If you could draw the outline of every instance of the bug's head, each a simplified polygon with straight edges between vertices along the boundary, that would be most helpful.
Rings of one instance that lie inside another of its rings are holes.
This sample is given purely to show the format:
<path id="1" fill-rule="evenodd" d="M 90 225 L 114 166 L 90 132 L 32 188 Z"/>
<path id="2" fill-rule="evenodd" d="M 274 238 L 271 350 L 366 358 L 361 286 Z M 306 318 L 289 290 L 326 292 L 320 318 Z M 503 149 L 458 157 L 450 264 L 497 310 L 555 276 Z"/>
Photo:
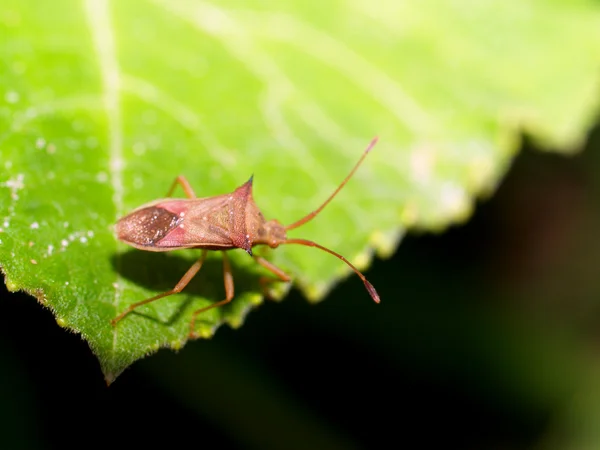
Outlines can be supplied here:
<path id="1" fill-rule="evenodd" d="M 287 236 L 285 228 L 279 221 L 275 220 L 270 220 L 265 222 L 264 222 L 258 230 L 257 234 L 258 238 L 254 242 L 254 244 L 261 244 L 270 246 L 271 248 L 275 248 L 282 244 L 287 240 Z"/>

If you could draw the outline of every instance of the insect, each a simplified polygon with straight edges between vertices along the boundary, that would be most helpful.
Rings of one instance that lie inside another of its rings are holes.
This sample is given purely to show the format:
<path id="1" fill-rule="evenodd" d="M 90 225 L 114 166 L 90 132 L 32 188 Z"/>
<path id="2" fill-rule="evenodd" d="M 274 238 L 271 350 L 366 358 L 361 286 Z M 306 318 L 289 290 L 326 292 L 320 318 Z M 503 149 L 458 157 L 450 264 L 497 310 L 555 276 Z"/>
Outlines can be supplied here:
<path id="1" fill-rule="evenodd" d="M 269 280 L 287 282 L 292 279 L 283 271 L 262 257 L 253 254 L 252 247 L 259 245 L 267 245 L 273 249 L 288 243 L 318 248 L 342 260 L 360 277 L 373 300 L 377 303 L 381 301 L 375 289 L 362 273 L 343 256 L 313 241 L 287 237 L 287 231 L 300 227 L 315 218 L 338 193 L 353 175 L 377 141 L 377 137 L 371 141 L 354 167 L 332 194 L 318 208 L 292 224 L 285 226 L 276 220 L 266 220 L 252 198 L 252 177 L 231 193 L 205 198 L 197 198 L 186 177 L 177 176 L 165 197 L 170 197 L 178 184 L 184 189 L 187 199 L 164 198 L 144 205 L 118 220 L 115 226 L 115 232 L 118 239 L 138 249 L 157 252 L 165 252 L 179 249 L 196 248 L 203 250 L 201 256 L 188 270 L 174 287 L 168 291 L 130 305 L 110 322 L 113 326 L 138 307 L 182 291 L 200 270 L 210 250 L 221 250 L 224 276 L 225 299 L 193 312 L 190 324 L 190 337 L 195 337 L 195 323 L 197 316 L 207 310 L 227 304 L 234 298 L 234 286 L 230 263 L 226 251 L 238 248 L 245 250 L 259 264 L 274 274 L 278 278 Z"/>

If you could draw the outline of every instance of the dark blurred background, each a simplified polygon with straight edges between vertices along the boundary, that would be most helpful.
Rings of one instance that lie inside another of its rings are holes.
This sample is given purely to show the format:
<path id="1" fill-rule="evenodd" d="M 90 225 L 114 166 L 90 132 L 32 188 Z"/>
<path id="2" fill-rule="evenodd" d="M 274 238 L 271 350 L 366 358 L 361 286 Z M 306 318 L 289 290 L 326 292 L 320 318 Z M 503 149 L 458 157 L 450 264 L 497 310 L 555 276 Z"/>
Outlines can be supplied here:
<path id="1" fill-rule="evenodd" d="M 470 222 L 437 235 L 413 233 L 405 238 L 393 259 L 376 261 L 367 274 L 383 298 L 379 307 L 370 301 L 357 277 L 347 278 L 324 302 L 311 306 L 296 290 L 282 303 L 267 302 L 250 314 L 238 331 L 223 326 L 212 340 L 192 342 L 178 353 L 164 350 L 133 365 L 110 388 L 105 385 L 100 368 L 84 341 L 57 326 L 50 312 L 22 293 L 8 294 L 2 285 L 2 312 L 0 316 L 0 448 L 59 448 L 120 445 L 218 448 L 384 448 L 531 449 L 600 449 L 600 244 L 597 233 L 600 228 L 600 133 L 595 129 L 583 153 L 570 158 L 542 152 L 527 141 L 499 189 L 491 198 L 480 202 Z"/>

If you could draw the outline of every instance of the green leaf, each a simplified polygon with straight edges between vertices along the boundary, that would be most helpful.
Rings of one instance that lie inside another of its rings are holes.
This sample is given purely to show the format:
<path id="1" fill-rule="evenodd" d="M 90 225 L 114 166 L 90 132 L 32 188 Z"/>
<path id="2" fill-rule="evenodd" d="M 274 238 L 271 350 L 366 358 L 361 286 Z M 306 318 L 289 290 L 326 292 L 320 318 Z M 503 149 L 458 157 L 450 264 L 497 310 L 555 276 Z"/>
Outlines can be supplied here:
<path id="1" fill-rule="evenodd" d="M 0 263 L 10 290 L 27 290 L 53 311 L 59 324 L 81 334 L 95 352 L 109 383 L 133 361 L 162 347 L 179 348 L 186 343 L 192 311 L 224 298 L 220 255 L 214 254 L 184 292 L 144 306 L 112 328 L 109 321 L 130 304 L 172 288 L 199 254 L 193 251 L 159 254 L 130 249 L 116 241 L 110 228 L 118 217 L 146 202 L 163 197 L 175 176 L 183 173 L 201 197 L 230 192 L 254 174 L 254 197 L 265 216 L 289 224 L 319 206 L 343 179 L 374 134 L 382 139 L 350 182 L 318 218 L 289 235 L 310 239 L 341 253 L 360 268 L 367 268 L 374 249 L 383 257 L 391 254 L 408 227 L 438 230 L 469 217 L 476 196 L 493 192 L 517 150 L 522 130 L 550 147 L 564 151 L 578 149 L 597 109 L 600 44 L 600 5 L 595 1 L 463 2 L 441 1 L 323 2 L 258 2 L 251 8 L 233 0 L 214 3 L 178 0 L 81 1 L 58 0 L 51 2 L 5 0 L 0 8 L 0 168 Z M 295 283 L 314 301 L 322 298 L 335 280 L 351 272 L 341 261 L 315 249 L 287 246 L 262 252 L 268 259 L 294 277 Z M 264 271 L 241 250 L 232 252 L 236 298 L 230 305 L 202 313 L 197 330 L 208 338 L 222 322 L 239 327 L 249 309 L 262 301 L 259 278 Z"/>

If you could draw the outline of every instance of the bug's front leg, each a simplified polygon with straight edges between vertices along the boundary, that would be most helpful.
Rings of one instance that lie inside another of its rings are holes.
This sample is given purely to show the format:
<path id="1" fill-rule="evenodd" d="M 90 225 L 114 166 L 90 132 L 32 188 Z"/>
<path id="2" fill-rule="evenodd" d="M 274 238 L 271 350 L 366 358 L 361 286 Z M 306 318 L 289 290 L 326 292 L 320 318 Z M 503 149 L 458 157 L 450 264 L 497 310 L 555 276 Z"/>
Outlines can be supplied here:
<path id="1" fill-rule="evenodd" d="M 181 186 L 185 193 L 187 198 L 192 199 L 196 198 L 194 191 L 190 184 L 187 180 L 183 175 L 178 175 L 175 179 L 165 197 L 170 197 L 173 193 L 178 184 Z"/>
<path id="2" fill-rule="evenodd" d="M 284 271 L 262 257 L 258 256 L 253 256 L 256 262 L 270 271 L 276 276 L 276 278 L 272 277 L 263 276 L 259 278 L 259 282 L 263 291 L 263 295 L 267 298 L 273 298 L 269 291 L 268 285 L 274 282 L 291 282 L 291 277 L 284 272 Z"/>
<path id="3" fill-rule="evenodd" d="M 234 296 L 234 286 L 230 263 L 227 255 L 225 251 L 223 251 L 223 262 L 224 284 L 226 296 L 225 299 L 208 306 L 195 311 L 192 315 L 192 318 L 190 324 L 190 329 L 189 338 L 195 338 L 199 336 L 195 331 L 195 325 L 197 316 L 205 311 L 222 306 L 230 302 Z"/>

